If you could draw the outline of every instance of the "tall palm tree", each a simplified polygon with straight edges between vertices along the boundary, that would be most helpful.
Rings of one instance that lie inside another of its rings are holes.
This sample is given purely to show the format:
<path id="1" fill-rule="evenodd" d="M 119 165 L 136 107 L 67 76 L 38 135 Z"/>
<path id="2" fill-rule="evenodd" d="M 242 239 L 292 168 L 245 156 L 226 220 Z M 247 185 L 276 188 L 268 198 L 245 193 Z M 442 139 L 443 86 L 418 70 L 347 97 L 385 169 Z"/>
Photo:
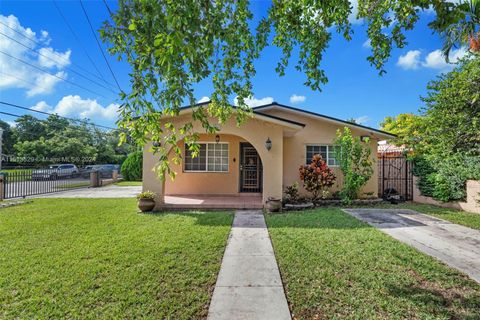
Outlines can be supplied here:
<path id="1" fill-rule="evenodd" d="M 430 27 L 440 34 L 444 41 L 442 51 L 447 61 L 451 50 L 455 47 L 468 46 L 472 52 L 480 52 L 480 0 L 462 0 L 457 4 L 451 2 L 441 1 L 434 6 L 437 13 L 437 19 L 430 23 Z"/>

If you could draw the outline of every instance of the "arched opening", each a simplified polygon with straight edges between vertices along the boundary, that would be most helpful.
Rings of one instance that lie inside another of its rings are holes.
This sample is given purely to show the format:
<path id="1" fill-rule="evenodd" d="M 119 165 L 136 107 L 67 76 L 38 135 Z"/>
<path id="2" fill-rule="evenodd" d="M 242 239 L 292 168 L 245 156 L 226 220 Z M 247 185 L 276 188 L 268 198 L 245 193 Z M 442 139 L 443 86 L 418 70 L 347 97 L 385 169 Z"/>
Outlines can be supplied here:
<path id="1" fill-rule="evenodd" d="M 254 145 L 239 135 L 220 133 L 217 138 L 215 135 L 201 134 L 199 138 L 200 152 L 198 157 L 193 157 L 182 139 L 177 145 L 182 153 L 183 159 L 180 164 L 172 164 L 172 169 L 177 173 L 174 180 L 166 179 L 164 192 L 166 196 L 189 195 L 199 195 L 240 196 L 252 194 L 262 195 L 264 176 L 261 156 Z M 173 150 L 169 151 L 169 159 L 173 158 Z"/>
<path id="2" fill-rule="evenodd" d="M 263 190 L 263 167 L 262 162 L 260 156 L 255 148 L 250 143 L 246 142 L 240 142 L 240 162 L 239 191 L 242 192 L 248 192 L 261 193 Z"/>

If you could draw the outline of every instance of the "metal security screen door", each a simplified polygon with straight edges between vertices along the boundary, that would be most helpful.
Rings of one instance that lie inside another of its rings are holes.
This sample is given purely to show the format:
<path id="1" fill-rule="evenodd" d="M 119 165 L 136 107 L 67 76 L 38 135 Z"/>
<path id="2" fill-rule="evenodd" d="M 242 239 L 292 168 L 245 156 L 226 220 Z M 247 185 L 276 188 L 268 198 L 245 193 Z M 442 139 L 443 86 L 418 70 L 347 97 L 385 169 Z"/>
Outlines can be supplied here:
<path id="1" fill-rule="evenodd" d="M 255 148 L 251 144 L 247 143 L 240 143 L 240 192 L 262 192 L 262 182 L 263 170 L 261 160 Z"/>

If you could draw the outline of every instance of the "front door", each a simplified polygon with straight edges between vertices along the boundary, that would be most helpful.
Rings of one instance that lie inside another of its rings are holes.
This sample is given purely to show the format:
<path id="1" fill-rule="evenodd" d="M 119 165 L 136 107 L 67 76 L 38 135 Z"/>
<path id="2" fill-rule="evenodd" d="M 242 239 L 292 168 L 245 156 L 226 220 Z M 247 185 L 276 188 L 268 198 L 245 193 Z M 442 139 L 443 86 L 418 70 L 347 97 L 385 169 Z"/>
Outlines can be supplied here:
<path id="1" fill-rule="evenodd" d="M 262 163 L 260 158 L 255 148 L 249 143 L 240 143 L 240 192 L 262 192 Z"/>

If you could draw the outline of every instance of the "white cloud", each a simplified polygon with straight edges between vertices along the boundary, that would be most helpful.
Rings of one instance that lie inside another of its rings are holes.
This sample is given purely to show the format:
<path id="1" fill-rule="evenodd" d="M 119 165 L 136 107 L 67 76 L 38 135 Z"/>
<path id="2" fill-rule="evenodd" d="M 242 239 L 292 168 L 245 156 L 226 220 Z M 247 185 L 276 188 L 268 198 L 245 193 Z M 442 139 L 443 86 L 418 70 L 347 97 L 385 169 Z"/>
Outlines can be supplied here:
<path id="1" fill-rule="evenodd" d="M 290 102 L 293 104 L 300 103 L 304 102 L 306 99 L 306 97 L 305 96 L 293 94 L 290 98 Z"/>
<path id="2" fill-rule="evenodd" d="M 420 60 L 421 52 L 420 50 L 410 50 L 412 51 L 408 51 L 405 55 L 400 56 L 396 64 L 406 70 L 410 70 L 417 69 L 421 64 Z"/>
<path id="3" fill-rule="evenodd" d="M 38 51 L 42 54 L 38 56 L 38 61 L 40 66 L 46 68 L 50 68 L 55 67 L 61 69 L 71 64 L 70 60 L 71 50 L 67 50 L 66 52 L 62 54 L 54 51 L 52 48 L 48 47 L 49 48 L 42 48 Z"/>
<path id="4" fill-rule="evenodd" d="M 49 74 L 43 73 L 33 74 L 34 80 L 34 84 L 28 89 L 26 93 L 28 97 L 31 97 L 40 94 L 47 94 L 52 92 L 56 84 L 62 80 L 59 78 L 66 78 L 66 73 L 62 71 L 55 73 L 56 77 Z"/>
<path id="5" fill-rule="evenodd" d="M 439 49 L 429 52 L 423 60 L 421 50 L 412 50 L 407 52 L 407 54 L 400 56 L 398 60 L 397 65 L 407 70 L 412 70 L 417 69 L 420 67 L 445 71 L 449 69 L 453 68 L 456 63 L 467 54 L 467 49 L 463 47 L 458 49 L 450 51 L 449 63 L 446 62 L 441 50 Z"/>
<path id="6" fill-rule="evenodd" d="M 355 123 L 364 125 L 368 123 L 370 120 L 371 119 L 367 116 L 361 116 L 357 118 L 355 118 Z"/>
<path id="7" fill-rule="evenodd" d="M 256 97 L 250 97 L 252 98 L 247 98 L 245 99 L 245 103 L 250 107 L 252 108 L 263 105 L 269 104 L 273 102 L 275 100 L 271 97 L 266 97 L 259 99 L 254 98 Z M 238 105 L 238 101 L 237 97 L 235 97 L 234 102 L 235 105 Z"/>
<path id="8" fill-rule="evenodd" d="M 96 100 L 88 99 L 83 99 L 77 95 L 69 95 L 62 98 L 54 108 L 50 106 L 44 101 L 40 101 L 30 109 L 54 113 L 63 116 L 83 119 L 102 120 L 116 120 L 119 107 L 119 105 L 112 103 L 105 107 L 99 104 Z"/>
<path id="9" fill-rule="evenodd" d="M 0 90 L 4 90 L 12 88 L 17 89 L 25 89 L 27 96 L 52 93 L 55 87 L 61 80 L 31 67 L 11 57 L 23 60 L 35 66 L 45 69 L 59 76 L 66 78 L 67 74 L 64 70 L 70 63 L 71 51 L 59 52 L 48 46 L 51 40 L 47 31 L 41 30 L 38 35 L 30 28 L 22 26 L 17 17 L 13 15 L 6 16 L 0 15 L 0 32 L 15 40 L 14 41 L 4 36 L 0 36 L 0 46 L 3 52 L 11 56 L 0 54 L 0 66 L 2 66 L 0 73 Z M 38 50 L 43 55 L 47 56 L 55 60 L 55 62 L 35 53 L 27 48 L 25 46 Z M 38 45 L 33 42 L 34 41 L 44 45 Z M 16 42 L 17 41 L 25 45 L 23 46 Z"/>
<path id="10" fill-rule="evenodd" d="M 446 62 L 441 50 L 436 50 L 431 52 L 426 56 L 425 60 L 422 64 L 423 67 L 443 70 L 447 69 L 452 68 L 455 63 L 459 60 L 464 57 L 468 50 L 462 47 L 457 50 L 452 50 L 449 59 L 450 63 Z"/>
<path id="11" fill-rule="evenodd" d="M 198 100 L 198 103 L 201 103 L 210 101 L 210 98 L 207 96 L 203 96 L 202 98 Z"/>

